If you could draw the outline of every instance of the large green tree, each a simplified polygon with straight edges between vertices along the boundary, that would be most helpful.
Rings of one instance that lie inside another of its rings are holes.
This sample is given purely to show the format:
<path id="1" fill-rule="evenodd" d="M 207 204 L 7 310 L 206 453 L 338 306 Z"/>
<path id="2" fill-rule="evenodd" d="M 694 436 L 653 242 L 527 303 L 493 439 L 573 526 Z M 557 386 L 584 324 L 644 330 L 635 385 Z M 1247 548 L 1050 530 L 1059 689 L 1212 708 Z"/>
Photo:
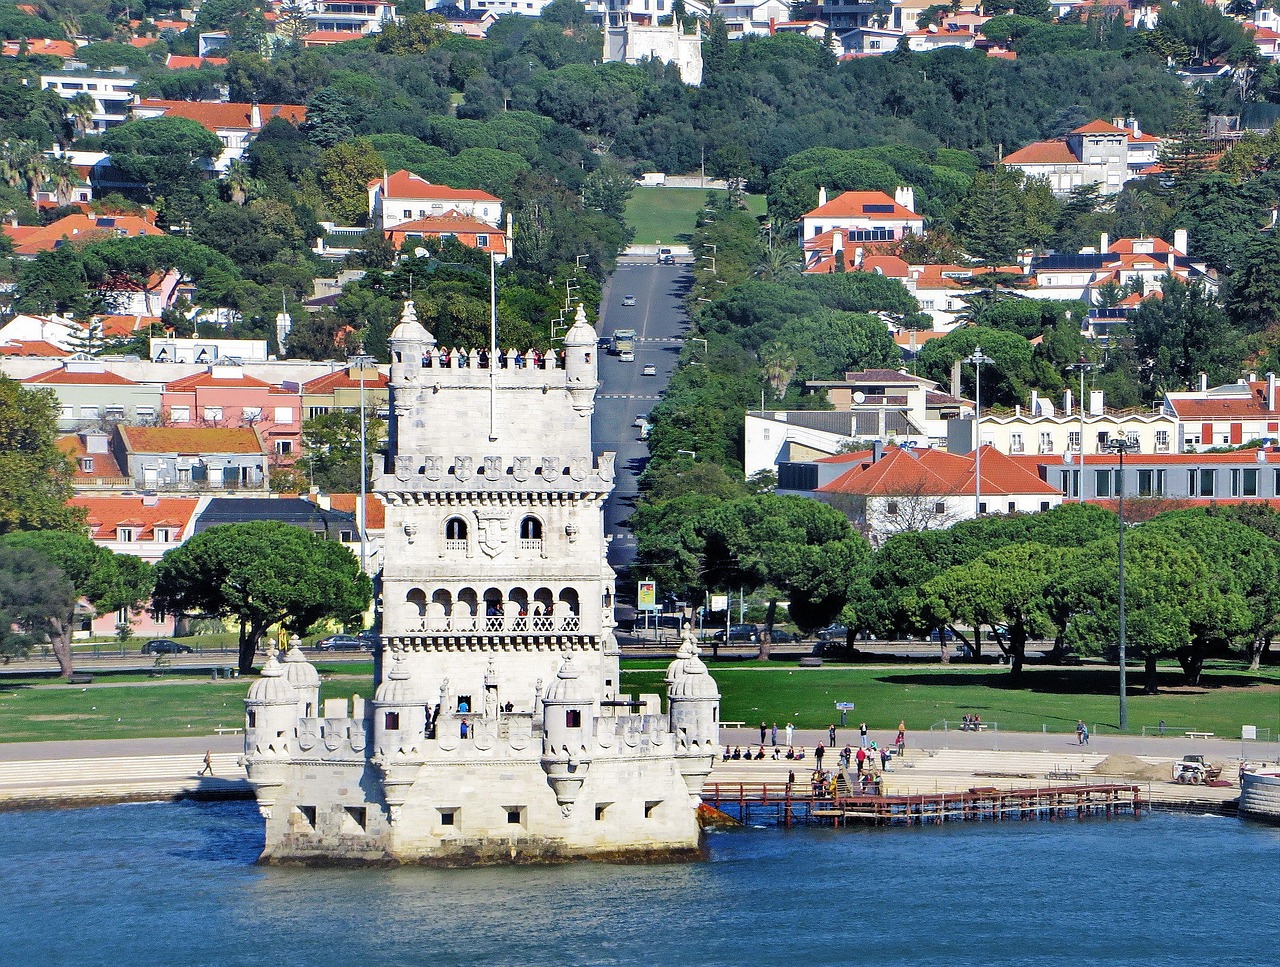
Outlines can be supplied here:
<path id="1" fill-rule="evenodd" d="M 239 670 L 250 673 L 257 645 L 271 625 L 279 624 L 299 634 L 324 617 L 353 622 L 370 605 L 372 584 L 349 549 L 296 526 L 274 521 L 222 525 L 208 529 L 166 554 L 156 568 L 155 607 L 165 613 L 230 618 L 239 621 Z"/>
<path id="2" fill-rule="evenodd" d="M 84 514 L 67 503 L 72 495 L 72 463 L 56 444 L 58 401 L 51 389 L 27 389 L 15 380 L 0 374 L 0 534 L 24 530 L 73 530 L 79 528 Z"/>
<path id="3" fill-rule="evenodd" d="M 25 656 L 33 646 L 52 641 L 53 629 L 73 611 L 78 596 L 65 574 L 44 555 L 30 548 L 12 547 L 0 542 L 0 660 L 7 664 L 12 658 Z"/>
<path id="4" fill-rule="evenodd" d="M 139 610 L 151 592 L 153 577 L 151 566 L 137 557 L 114 553 L 95 544 L 87 535 L 62 531 L 26 531 L 10 533 L 1 539 L 10 549 L 25 549 L 39 553 L 61 572 L 74 592 L 71 608 L 46 614 L 46 623 L 41 631 L 47 635 L 64 677 L 73 672 L 72 635 L 78 623 L 74 608 L 80 599 L 85 599 L 97 615 L 125 609 Z"/>

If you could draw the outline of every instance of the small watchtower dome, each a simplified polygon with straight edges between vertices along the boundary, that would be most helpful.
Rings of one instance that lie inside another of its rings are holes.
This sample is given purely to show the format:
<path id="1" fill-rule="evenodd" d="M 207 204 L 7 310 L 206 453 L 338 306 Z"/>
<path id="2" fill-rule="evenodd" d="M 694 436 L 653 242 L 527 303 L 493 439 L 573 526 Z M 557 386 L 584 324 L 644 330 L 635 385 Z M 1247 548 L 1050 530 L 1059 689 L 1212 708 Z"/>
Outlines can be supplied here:
<path id="1" fill-rule="evenodd" d="M 298 716 L 308 718 L 315 716 L 319 707 L 320 678 L 318 672 L 309 662 L 300 647 L 300 640 L 295 634 L 290 641 L 290 646 L 283 658 L 284 678 L 295 689 L 298 705 Z"/>
<path id="2" fill-rule="evenodd" d="M 390 378 L 393 385 L 406 385 L 417 381 L 421 371 L 423 358 L 436 346 L 435 337 L 418 321 L 414 302 L 408 299 L 404 304 L 400 322 L 393 331 L 389 340 L 391 360 Z"/>
<path id="3" fill-rule="evenodd" d="M 598 383 L 598 364 L 597 359 L 598 337 L 595 329 L 587 322 L 584 306 L 580 303 L 577 309 L 573 326 L 566 332 L 564 342 L 566 381 L 574 409 L 581 417 L 590 416 L 594 409 L 594 398 Z"/>

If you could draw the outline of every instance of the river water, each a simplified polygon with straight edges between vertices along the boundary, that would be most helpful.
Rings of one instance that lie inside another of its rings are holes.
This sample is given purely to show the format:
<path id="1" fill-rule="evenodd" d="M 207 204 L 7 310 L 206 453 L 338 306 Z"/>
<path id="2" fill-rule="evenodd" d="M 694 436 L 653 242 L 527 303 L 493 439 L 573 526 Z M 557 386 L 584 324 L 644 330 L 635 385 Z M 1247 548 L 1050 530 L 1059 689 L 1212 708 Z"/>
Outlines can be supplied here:
<path id="1" fill-rule="evenodd" d="M 1176 816 L 870 830 L 752 830 L 711 835 L 706 863 L 650 866 L 571 865 L 450 871 L 424 869 L 332 870 L 263 868 L 254 862 L 261 845 L 260 819 L 251 803 L 180 803 L 0 814 L 0 862 L 6 895 L 0 901 L 0 962 L 10 965 L 289 965 L 361 967 L 380 965 L 814 965 L 818 964 L 933 965 L 1250 965 L 1275 963 L 1280 931 L 1280 830 L 1220 817 Z"/>

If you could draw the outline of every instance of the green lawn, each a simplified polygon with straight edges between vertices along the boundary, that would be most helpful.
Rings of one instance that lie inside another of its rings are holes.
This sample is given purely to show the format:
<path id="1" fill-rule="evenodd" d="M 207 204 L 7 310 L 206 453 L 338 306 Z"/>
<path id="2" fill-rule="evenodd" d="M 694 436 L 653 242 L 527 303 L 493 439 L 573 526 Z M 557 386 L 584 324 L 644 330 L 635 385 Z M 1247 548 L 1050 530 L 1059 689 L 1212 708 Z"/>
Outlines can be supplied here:
<path id="1" fill-rule="evenodd" d="M 245 695 L 253 679 L 215 680 L 184 675 L 182 670 L 169 670 L 161 680 L 132 675 L 97 674 L 92 685 L 72 687 L 54 686 L 44 677 L 0 679 L 0 742 L 112 738 L 160 737 L 189 734 L 210 735 L 216 727 L 235 727 L 243 725 Z M 370 696 L 372 663 L 317 666 L 327 680 L 321 689 L 324 697 L 349 697 L 354 693 Z"/>
<path id="2" fill-rule="evenodd" d="M 701 189 L 665 188 L 646 188 L 636 187 L 629 201 L 625 215 L 626 222 L 635 230 L 634 244 L 654 244 L 659 241 L 681 243 L 687 243 L 692 236 L 698 215 L 705 206 L 709 191 Z M 748 209 L 757 216 L 765 214 L 766 202 L 763 195 L 747 195 L 746 202 Z M 715 191 L 716 195 L 723 195 L 724 191 Z"/>
<path id="3" fill-rule="evenodd" d="M 840 667 L 805 669 L 728 663 L 711 668 L 723 693 L 722 720 L 793 722 L 801 728 L 821 728 L 838 719 L 832 703 L 847 700 L 858 704 L 850 722 L 865 720 L 875 729 L 891 729 L 903 718 L 913 732 L 924 732 L 943 719 L 957 722 L 965 713 L 975 713 L 1004 730 L 1071 732 L 1078 717 L 1104 732 L 1116 729 L 1115 670 L 1097 667 L 1026 669 L 1024 690 L 1008 688 L 1008 671 L 984 668 L 900 666 L 892 668 Z M 213 728 L 241 725 L 243 700 L 252 679 L 212 680 L 173 669 L 162 680 L 127 674 L 96 674 L 94 684 L 78 687 L 53 686 L 47 677 L 31 676 L 0 679 L 0 741 L 211 735 Z M 1130 731 L 1136 733 L 1165 719 L 1171 731 L 1204 730 L 1226 737 L 1239 736 L 1242 723 L 1269 729 L 1272 740 L 1280 734 L 1280 670 L 1270 669 L 1256 675 L 1228 666 L 1205 672 L 1205 689 L 1183 689 L 1171 668 L 1160 695 L 1147 696 L 1132 690 L 1129 701 Z M 371 696 L 371 663 L 321 663 L 323 697 Z M 662 692 L 662 663 L 627 663 L 623 685 L 627 693 Z M 1130 684 L 1140 687 L 1136 674 Z"/>
<path id="4" fill-rule="evenodd" d="M 945 719 L 954 723 L 970 712 L 1006 731 L 1072 731 L 1078 718 L 1105 732 L 1117 730 L 1118 706 L 1116 670 L 1103 668 L 1025 669 L 1023 689 L 1009 689 L 1007 670 L 900 666 L 896 668 L 829 667 L 817 669 L 730 666 L 711 667 L 722 694 L 722 720 L 794 722 L 800 728 L 822 728 L 839 719 L 833 703 L 852 701 L 858 706 L 849 718 L 854 724 L 865 719 L 873 729 L 892 729 L 904 718 L 910 730 L 922 732 Z M 1216 669 L 1203 675 L 1204 689 L 1185 689 L 1170 669 L 1159 694 L 1150 697 L 1137 691 L 1143 683 L 1134 670 L 1129 671 L 1129 732 L 1138 733 L 1165 720 L 1170 729 L 1211 731 L 1220 736 L 1239 736 L 1242 723 L 1269 729 L 1272 740 L 1280 734 L 1280 671 L 1268 670 L 1256 675 L 1240 670 Z M 625 692 L 662 692 L 662 671 L 628 669 L 622 682 Z"/>

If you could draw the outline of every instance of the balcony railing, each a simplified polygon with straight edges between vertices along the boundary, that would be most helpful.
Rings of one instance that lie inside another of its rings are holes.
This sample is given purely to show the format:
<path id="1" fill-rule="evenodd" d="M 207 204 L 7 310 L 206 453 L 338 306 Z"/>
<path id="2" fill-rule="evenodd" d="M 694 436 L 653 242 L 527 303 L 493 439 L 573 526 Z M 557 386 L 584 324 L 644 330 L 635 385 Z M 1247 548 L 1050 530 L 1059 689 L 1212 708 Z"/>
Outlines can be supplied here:
<path id="1" fill-rule="evenodd" d="M 425 617 L 416 626 L 405 629 L 411 633 L 450 634 L 469 634 L 478 632 L 495 634 L 512 633 L 573 633 L 582 630 L 580 615 L 569 614 L 565 615 L 505 615 Z"/>

